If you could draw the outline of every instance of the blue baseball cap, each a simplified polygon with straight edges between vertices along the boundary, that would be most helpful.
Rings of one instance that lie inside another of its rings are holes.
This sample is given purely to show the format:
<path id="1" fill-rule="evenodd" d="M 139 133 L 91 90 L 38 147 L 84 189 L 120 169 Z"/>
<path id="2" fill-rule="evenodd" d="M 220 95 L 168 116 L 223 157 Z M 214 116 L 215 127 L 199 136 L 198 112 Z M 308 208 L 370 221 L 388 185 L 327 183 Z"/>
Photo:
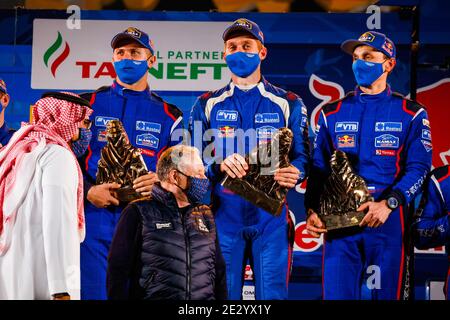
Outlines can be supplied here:
<path id="1" fill-rule="evenodd" d="M 354 50 L 358 46 L 363 45 L 367 45 L 372 47 L 378 51 L 382 52 L 390 58 L 396 58 L 396 48 L 394 44 L 385 34 L 377 32 L 371 31 L 367 31 L 361 35 L 358 39 L 352 39 L 344 41 L 341 45 L 341 49 L 345 52 L 352 55 Z"/>
<path id="2" fill-rule="evenodd" d="M 114 37 L 111 42 L 111 46 L 114 50 L 116 48 L 119 41 L 126 39 L 131 40 L 137 42 L 143 46 L 151 51 L 152 55 L 154 54 L 154 48 L 153 43 L 150 39 L 147 33 L 144 32 L 134 27 L 129 27 L 124 31 L 120 33 L 115 36 Z"/>
<path id="3" fill-rule="evenodd" d="M 224 32 L 222 37 L 224 41 L 226 41 L 231 38 L 232 38 L 233 34 L 234 34 L 240 31 L 243 31 L 250 34 L 258 40 L 263 44 L 264 44 L 264 37 L 263 33 L 259 27 L 256 23 L 250 20 L 244 18 L 240 18 L 233 22 L 233 24 L 227 28 Z"/>
<path id="4" fill-rule="evenodd" d="M 6 94 L 7 94 L 7 91 L 6 84 L 0 77 L 0 92 L 2 92 Z"/>

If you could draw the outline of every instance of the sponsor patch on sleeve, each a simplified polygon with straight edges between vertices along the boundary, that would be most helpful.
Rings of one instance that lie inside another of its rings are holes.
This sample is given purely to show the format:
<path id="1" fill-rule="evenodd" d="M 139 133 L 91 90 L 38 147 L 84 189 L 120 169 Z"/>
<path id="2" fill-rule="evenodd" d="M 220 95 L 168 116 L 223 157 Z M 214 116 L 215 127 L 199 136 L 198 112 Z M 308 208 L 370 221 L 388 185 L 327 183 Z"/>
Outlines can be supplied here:
<path id="1" fill-rule="evenodd" d="M 422 129 L 422 139 L 428 140 L 431 141 L 431 131 L 426 129 Z"/>
<path id="2" fill-rule="evenodd" d="M 430 128 L 430 123 L 428 119 L 422 119 L 422 121 L 423 125 Z"/>
<path id="3" fill-rule="evenodd" d="M 425 140 L 421 140 L 422 144 L 427 152 L 430 152 L 432 149 L 432 143 L 429 141 Z"/>

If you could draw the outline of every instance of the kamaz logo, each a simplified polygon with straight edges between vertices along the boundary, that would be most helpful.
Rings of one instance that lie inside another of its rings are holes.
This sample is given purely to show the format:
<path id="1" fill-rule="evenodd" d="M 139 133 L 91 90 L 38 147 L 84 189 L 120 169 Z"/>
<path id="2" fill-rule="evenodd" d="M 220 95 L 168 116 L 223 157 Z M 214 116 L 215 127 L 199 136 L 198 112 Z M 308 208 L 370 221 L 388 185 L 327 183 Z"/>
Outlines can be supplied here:
<path id="1" fill-rule="evenodd" d="M 218 121 L 237 121 L 238 119 L 238 112 L 236 111 L 232 111 L 220 110 L 217 112 L 216 119 Z"/>
<path id="2" fill-rule="evenodd" d="M 102 116 L 98 116 L 96 117 L 95 118 L 95 125 L 97 126 L 101 126 L 106 127 L 109 121 L 114 120 L 118 120 L 118 118 Z"/>
<path id="3" fill-rule="evenodd" d="M 257 137 L 260 139 L 270 139 L 272 136 L 277 130 L 276 128 L 269 126 L 265 126 L 263 127 L 257 128 Z"/>
<path id="4" fill-rule="evenodd" d="M 399 138 L 389 134 L 385 134 L 375 138 L 375 147 L 378 148 L 399 148 Z"/>
<path id="5" fill-rule="evenodd" d="M 358 132 L 358 128 L 359 124 L 358 122 L 337 122 L 335 125 L 335 132 Z"/>
<path id="6" fill-rule="evenodd" d="M 157 149 L 159 145 L 159 139 L 154 136 L 155 135 L 149 134 L 144 134 L 140 135 L 137 135 L 136 140 L 136 145 L 144 146 L 147 147 Z"/>

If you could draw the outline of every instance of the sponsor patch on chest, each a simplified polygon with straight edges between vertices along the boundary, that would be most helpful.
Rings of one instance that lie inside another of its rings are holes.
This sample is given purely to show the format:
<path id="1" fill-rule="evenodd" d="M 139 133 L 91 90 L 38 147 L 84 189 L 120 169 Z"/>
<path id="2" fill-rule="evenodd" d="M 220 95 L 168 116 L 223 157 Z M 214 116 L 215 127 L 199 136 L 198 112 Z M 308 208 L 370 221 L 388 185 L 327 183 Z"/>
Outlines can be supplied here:
<path id="1" fill-rule="evenodd" d="M 401 132 L 402 130 L 402 123 L 400 122 L 376 122 L 375 127 L 375 131 L 378 132 Z"/>
<path id="2" fill-rule="evenodd" d="M 273 134 L 274 134 L 278 131 L 277 130 L 275 127 L 269 126 L 264 126 L 256 129 L 258 139 L 271 139 Z"/>
<path id="3" fill-rule="evenodd" d="M 150 122 L 138 120 L 137 122 L 136 120 L 136 130 L 140 131 L 144 131 L 156 133 L 160 133 L 161 131 L 161 125 L 160 123 Z"/>
<path id="4" fill-rule="evenodd" d="M 397 151 L 395 150 L 388 150 L 376 149 L 376 155 L 381 156 L 391 156 L 395 157 L 397 155 Z"/>
<path id="5" fill-rule="evenodd" d="M 270 123 L 278 123 L 280 122 L 280 118 L 278 113 L 258 113 L 256 114 L 255 115 L 255 123 L 261 124 L 262 122 L 263 124 Z"/>
<path id="6" fill-rule="evenodd" d="M 171 222 L 155 222 L 155 226 L 157 230 L 169 229 L 173 229 L 173 226 Z"/>
<path id="7" fill-rule="evenodd" d="M 107 133 L 106 129 L 99 129 L 97 132 L 97 141 L 102 142 L 107 142 Z"/>
<path id="8" fill-rule="evenodd" d="M 375 147 L 378 148 L 393 148 L 398 149 L 399 147 L 399 138 L 393 135 L 389 134 L 384 134 L 380 136 L 377 136 L 375 139 Z"/>
<path id="9" fill-rule="evenodd" d="M 338 148 L 353 148 L 356 146 L 355 135 L 353 134 L 344 134 L 342 135 L 337 135 Z"/>
<path id="10" fill-rule="evenodd" d="M 202 232 L 208 233 L 210 232 L 203 219 L 204 218 L 198 217 L 196 217 L 195 220 L 196 225 L 198 230 Z"/>
<path id="11" fill-rule="evenodd" d="M 109 122 L 113 120 L 119 120 L 119 119 L 114 117 L 100 116 L 96 116 L 95 119 L 95 126 L 106 127 L 108 123 Z"/>
<path id="12" fill-rule="evenodd" d="M 136 135 L 136 145 L 143 146 L 155 149 L 157 149 L 159 145 L 159 139 L 152 134 L 148 134 L 150 133 L 146 134 Z"/>
<path id="13" fill-rule="evenodd" d="M 358 132 L 359 128 L 359 123 L 357 122 L 336 122 L 335 127 L 335 132 Z"/>
<path id="14" fill-rule="evenodd" d="M 223 126 L 219 127 L 219 138 L 230 138 L 234 137 L 235 129 L 235 127 L 233 126 Z"/>
<path id="15" fill-rule="evenodd" d="M 238 113 L 237 111 L 227 110 L 218 110 L 217 114 L 216 115 L 216 120 L 219 121 L 231 121 L 233 122 L 238 121 Z"/>

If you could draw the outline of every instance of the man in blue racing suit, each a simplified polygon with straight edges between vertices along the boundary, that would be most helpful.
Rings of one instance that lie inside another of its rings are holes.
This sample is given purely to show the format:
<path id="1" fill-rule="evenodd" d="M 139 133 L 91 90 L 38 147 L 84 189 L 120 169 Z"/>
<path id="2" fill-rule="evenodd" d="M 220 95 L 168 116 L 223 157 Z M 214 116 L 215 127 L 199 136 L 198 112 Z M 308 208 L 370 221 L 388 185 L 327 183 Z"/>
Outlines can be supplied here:
<path id="1" fill-rule="evenodd" d="M 323 299 L 360 299 L 365 284 L 372 299 L 406 299 L 409 293 L 407 274 L 409 246 L 405 246 L 405 237 L 409 229 L 405 221 L 409 218 L 407 207 L 419 192 L 431 165 L 431 136 L 425 108 L 417 103 L 392 92 L 387 82 L 388 74 L 394 69 L 396 52 L 393 42 L 383 34 L 371 31 L 362 34 L 358 40 L 346 40 L 340 48 L 354 57 L 352 67 L 358 86 L 355 91 L 348 94 L 342 99 L 328 104 L 321 111 L 313 153 L 313 161 L 305 198 L 305 206 L 307 210 L 307 230 L 314 236 L 318 237 L 327 230 L 318 215 L 324 183 L 330 172 L 329 160 L 334 150 L 341 150 L 347 154 L 356 173 L 366 181 L 369 191 L 375 200 L 363 204 L 358 210 L 367 212 L 359 226 L 326 233 L 323 249 Z M 364 279 L 367 274 L 371 276 Z"/>
<path id="2" fill-rule="evenodd" d="M 117 77 L 111 86 L 98 89 L 94 92 L 83 95 L 91 104 L 94 111 L 92 115 L 92 130 L 93 136 L 87 152 L 82 159 L 85 178 L 85 202 L 86 238 L 81 247 L 81 291 L 82 299 L 106 299 L 106 282 L 107 256 L 115 228 L 124 207 L 110 192 L 120 187 L 117 183 L 107 183 L 95 186 L 97 167 L 102 148 L 106 145 L 106 126 L 109 120 L 117 119 L 122 122 L 131 143 L 140 149 L 149 173 L 135 180 L 133 188 L 144 195 L 149 195 L 152 187 L 157 178 L 155 171 L 158 158 L 164 150 L 182 140 L 182 112 L 176 107 L 166 102 L 149 89 L 147 80 L 148 70 L 156 61 L 153 46 L 147 34 L 140 30 L 131 27 L 123 32 L 116 35 L 112 40 L 111 45 L 113 49 L 113 62 Z"/>
<path id="3" fill-rule="evenodd" d="M 431 172 L 425 184 L 425 189 L 418 209 L 416 213 L 416 218 L 413 227 L 415 246 L 420 249 L 426 249 L 441 246 L 446 246 L 447 255 L 450 258 L 450 176 L 450 166 L 446 165 L 435 169 Z M 449 265 L 444 290 L 447 300 L 450 299 L 449 283 L 450 273 L 450 263 Z"/>
<path id="4" fill-rule="evenodd" d="M 238 19 L 222 34 L 225 45 L 225 59 L 232 74 L 231 82 L 223 88 L 213 92 L 208 92 L 199 97 L 192 110 L 189 127 L 193 145 L 203 151 L 203 159 L 207 164 L 207 174 L 213 185 L 213 206 L 221 249 L 226 263 L 228 293 L 230 299 L 241 299 L 245 268 L 249 258 L 254 277 L 256 299 L 286 299 L 288 294 L 288 283 L 292 258 L 293 226 L 286 206 L 280 216 L 276 217 L 257 207 L 219 184 L 226 173 L 232 178 L 245 176 L 248 165 L 243 157 L 261 140 L 270 140 L 272 133 L 281 127 L 288 127 L 292 130 L 294 137 L 290 154 L 291 166 L 277 170 L 274 174 L 274 179 L 283 187 L 292 188 L 301 180 L 305 179 L 309 148 L 307 138 L 308 130 L 306 108 L 298 96 L 274 86 L 261 76 L 260 61 L 266 58 L 267 50 L 264 46 L 263 34 L 256 23 L 245 19 Z M 209 147 L 206 136 L 215 131 L 215 141 Z M 211 146 L 215 149 L 208 154 Z"/>
<path id="5" fill-rule="evenodd" d="M 15 131 L 9 128 L 4 120 L 6 107 L 7 107 L 10 101 L 10 97 L 7 92 L 6 84 L 1 78 L 0 81 L 0 108 L 1 106 L 0 115 L 0 148 L 8 143 L 14 132 Z"/>

